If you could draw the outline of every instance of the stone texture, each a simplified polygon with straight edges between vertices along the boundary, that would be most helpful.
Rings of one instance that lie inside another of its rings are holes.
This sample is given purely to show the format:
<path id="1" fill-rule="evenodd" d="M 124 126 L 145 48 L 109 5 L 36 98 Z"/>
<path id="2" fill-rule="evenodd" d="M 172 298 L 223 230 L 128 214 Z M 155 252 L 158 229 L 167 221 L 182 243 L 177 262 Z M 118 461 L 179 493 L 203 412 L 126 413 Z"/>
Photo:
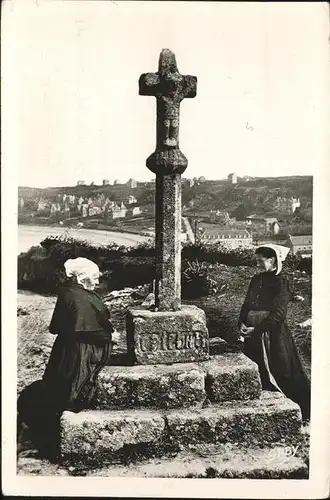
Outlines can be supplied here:
<path id="1" fill-rule="evenodd" d="M 65 468 L 58 465 L 50 462 L 46 459 L 43 459 L 31 457 L 18 457 L 17 462 L 17 475 L 26 476 L 66 476 L 66 477 L 70 476 L 70 472 Z"/>
<path id="2" fill-rule="evenodd" d="M 200 364 L 206 374 L 206 389 L 208 398 L 213 402 L 221 402 L 235 400 L 255 399 L 260 397 L 262 389 L 260 377 L 257 364 L 252 361 L 242 353 L 233 353 L 214 356 L 209 360 Z"/>
<path id="3" fill-rule="evenodd" d="M 260 399 L 249 401 L 230 402 L 212 406 L 198 410 L 172 410 L 167 413 L 167 418 L 169 437 L 174 447 L 192 445 L 196 443 L 212 443 L 237 442 L 251 446 L 259 445 L 264 446 L 283 439 L 288 443 L 297 439 L 301 439 L 301 414 L 299 406 L 279 393 L 269 393 L 265 391 Z"/>
<path id="4" fill-rule="evenodd" d="M 156 445 L 164 438 L 165 421 L 160 413 L 140 410 L 130 411 L 106 411 L 91 410 L 78 413 L 64 412 L 61 419 L 61 456 L 63 460 L 90 462 L 102 464 L 102 460 L 114 458 L 127 450 L 138 449 L 147 445 Z"/>
<path id="5" fill-rule="evenodd" d="M 195 306 L 185 306 L 179 311 L 166 311 L 158 312 L 141 309 L 129 309 L 126 320 L 127 340 L 129 358 L 140 364 L 165 364 L 200 361 L 208 359 L 209 355 L 209 346 L 208 331 L 206 325 L 205 312 Z"/>
<path id="6" fill-rule="evenodd" d="M 264 393 L 260 399 L 218 404 L 200 409 L 178 410 L 132 410 L 120 411 L 90 410 L 75 414 L 67 411 L 62 415 L 61 426 L 62 437 L 61 442 L 62 465 L 68 462 L 76 464 L 92 464 L 98 466 L 118 461 L 123 463 L 153 457 L 163 457 L 186 450 L 192 450 L 207 444 L 231 446 L 239 445 L 243 448 L 266 448 L 275 443 L 285 446 L 301 444 L 304 440 L 302 430 L 300 409 L 297 405 L 279 393 Z"/>
<path id="7" fill-rule="evenodd" d="M 112 466 L 92 471 L 87 475 L 97 477 L 134 477 L 157 478 L 229 478 L 242 479 L 246 478 L 253 479 L 308 479 L 308 468 L 305 462 L 298 454 L 295 456 L 285 457 L 279 453 L 284 448 L 279 446 L 274 448 L 241 448 L 237 446 L 216 449 L 213 445 L 203 445 L 203 447 L 193 451 L 185 451 L 178 454 L 173 458 L 150 459 L 142 463 L 134 464 Z"/>
<path id="8" fill-rule="evenodd" d="M 155 307 L 161 311 L 178 311 L 181 307 L 181 175 L 187 167 L 188 161 L 179 148 L 179 130 L 180 104 L 183 99 L 196 96 L 197 78 L 189 75 L 183 77 L 178 70 L 175 56 L 169 49 L 163 49 L 159 58 L 158 73 L 143 73 L 139 80 L 139 94 L 157 97 L 156 151 L 146 160 L 147 167 L 156 174 L 156 254 Z"/>
<path id="9" fill-rule="evenodd" d="M 197 82 L 197 78 L 190 75 L 182 76 L 178 70 L 175 55 L 168 49 L 163 49 L 160 55 L 157 73 L 146 73 L 141 75 L 139 81 L 139 94 L 146 96 L 154 96 L 157 100 L 157 117 L 156 148 L 155 152 L 147 160 L 147 166 L 153 173 L 167 175 L 177 173 L 181 175 L 187 166 L 187 161 L 185 157 L 179 149 L 179 127 L 180 103 L 185 98 L 192 98 L 196 96 Z"/>
<path id="10" fill-rule="evenodd" d="M 156 175 L 156 195 L 155 199 L 156 215 L 156 269 L 155 292 L 155 308 L 162 311 L 173 310 L 179 310 L 181 307 L 181 202 L 181 176 L 177 174 L 172 176 Z"/>
<path id="11" fill-rule="evenodd" d="M 201 406 L 205 399 L 205 373 L 197 364 L 183 363 L 185 364 L 137 366 L 128 367 L 124 366 L 112 366 L 104 368 L 99 375 L 98 388 L 96 399 L 96 408 L 100 409 L 141 407 L 170 408 Z"/>

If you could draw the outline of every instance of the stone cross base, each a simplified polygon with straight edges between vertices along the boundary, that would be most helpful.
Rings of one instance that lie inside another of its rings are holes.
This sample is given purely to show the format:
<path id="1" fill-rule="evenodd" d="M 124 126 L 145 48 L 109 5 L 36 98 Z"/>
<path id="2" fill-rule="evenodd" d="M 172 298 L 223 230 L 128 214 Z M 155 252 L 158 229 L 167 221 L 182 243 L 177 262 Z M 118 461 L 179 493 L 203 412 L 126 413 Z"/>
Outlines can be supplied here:
<path id="1" fill-rule="evenodd" d="M 128 354 L 131 361 L 142 365 L 179 363 L 208 360 L 209 356 L 209 338 L 204 311 L 192 305 L 182 307 L 180 311 L 160 311 L 156 312 L 145 309 L 130 309 L 127 314 L 126 323 Z"/>

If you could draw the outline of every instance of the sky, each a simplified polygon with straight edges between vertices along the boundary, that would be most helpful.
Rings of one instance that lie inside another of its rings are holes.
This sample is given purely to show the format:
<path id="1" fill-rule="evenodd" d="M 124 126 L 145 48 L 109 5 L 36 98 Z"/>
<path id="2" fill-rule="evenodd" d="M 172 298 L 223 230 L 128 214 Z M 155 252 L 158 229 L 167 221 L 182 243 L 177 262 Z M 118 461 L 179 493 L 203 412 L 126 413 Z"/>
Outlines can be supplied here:
<path id="1" fill-rule="evenodd" d="M 231 171 L 241 175 L 261 176 L 312 175 L 323 160 L 325 144 L 325 102 L 328 91 L 326 64 L 328 60 L 328 13 L 325 2 L 306 3 L 166 2 L 149 2 L 33 0 L 4 0 L 3 5 L 3 96 L 4 108 L 6 166 L 16 171 L 18 184 L 37 187 L 75 185 L 78 180 L 100 184 L 103 179 L 126 181 L 131 177 L 140 180 L 152 179 L 153 175 L 145 166 L 145 160 L 155 149 L 156 98 L 138 95 L 138 80 L 141 73 L 157 71 L 159 54 L 162 48 L 169 48 L 175 53 L 180 73 L 198 76 L 197 97 L 181 102 L 180 129 L 180 148 L 189 160 L 185 177 L 225 178 Z"/>

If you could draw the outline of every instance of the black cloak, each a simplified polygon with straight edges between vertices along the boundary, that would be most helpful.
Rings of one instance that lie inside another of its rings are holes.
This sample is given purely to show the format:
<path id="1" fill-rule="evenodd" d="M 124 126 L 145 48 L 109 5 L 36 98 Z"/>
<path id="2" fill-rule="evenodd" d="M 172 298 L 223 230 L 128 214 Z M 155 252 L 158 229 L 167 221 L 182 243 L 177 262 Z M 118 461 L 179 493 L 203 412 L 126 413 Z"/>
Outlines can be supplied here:
<path id="1" fill-rule="evenodd" d="M 288 397 L 299 404 L 304 418 L 309 419 L 310 413 L 310 382 L 304 369 L 295 343 L 286 321 L 288 304 L 292 299 L 292 292 L 287 278 L 281 274 L 276 275 L 276 272 L 264 272 L 254 276 L 251 280 L 246 297 L 240 312 L 239 322 L 256 327 L 251 337 L 244 340 L 244 353 L 258 364 L 262 383 L 264 389 L 273 390 L 279 389 Z M 257 323 L 249 324 L 249 311 L 268 311 Z"/>
<path id="2" fill-rule="evenodd" d="M 108 309 L 96 293 L 85 289 L 82 285 L 76 284 L 64 285 L 60 291 L 49 329 L 51 333 L 57 335 L 42 380 L 33 383 L 22 391 L 18 400 L 18 408 L 19 420 L 27 424 L 38 447 L 42 451 L 48 456 L 57 456 L 59 443 L 59 428 L 60 416 L 64 410 L 79 411 L 92 405 L 96 390 L 97 377 L 102 368 L 108 363 L 112 349 L 111 334 L 114 330 L 110 320 L 110 315 Z"/>

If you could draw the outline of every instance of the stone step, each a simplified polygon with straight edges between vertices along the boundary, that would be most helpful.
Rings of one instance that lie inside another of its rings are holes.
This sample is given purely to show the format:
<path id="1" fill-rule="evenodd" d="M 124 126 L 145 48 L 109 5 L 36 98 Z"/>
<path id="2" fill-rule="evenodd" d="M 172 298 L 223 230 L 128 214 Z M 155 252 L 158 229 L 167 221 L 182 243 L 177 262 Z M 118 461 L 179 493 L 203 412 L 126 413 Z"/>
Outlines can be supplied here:
<path id="1" fill-rule="evenodd" d="M 112 366 L 105 367 L 99 375 L 98 389 L 94 406 L 95 409 L 121 409 L 138 407 L 145 408 L 160 408 L 201 407 L 207 398 L 212 402 L 222 402 L 234 400 L 247 400 L 260 397 L 261 391 L 261 383 L 257 365 L 242 353 L 225 353 L 214 356 L 208 361 L 198 363 L 177 363 L 170 365 L 160 365 Z"/>
<path id="2" fill-rule="evenodd" d="M 78 413 L 64 412 L 61 421 L 61 456 L 64 461 L 80 463 L 99 463 L 121 461 L 128 457 L 162 456 L 171 451 L 176 451 L 201 443 L 240 443 L 247 446 L 267 446 L 272 443 L 282 440 L 287 444 L 299 441 L 302 437 L 302 428 L 300 407 L 279 393 L 268 392 L 264 391 L 260 399 L 213 404 L 206 408 L 161 410 L 88 410 Z"/>
<path id="3" fill-rule="evenodd" d="M 297 446 L 286 447 L 280 443 L 274 446 L 263 448 L 244 448 L 236 445 L 230 446 L 226 445 L 222 446 L 204 445 L 194 450 L 179 452 L 175 457 L 155 458 L 146 460 L 141 463 L 131 463 L 127 465 L 119 464 L 90 470 L 85 474 L 90 477 L 132 477 L 155 478 L 212 478 L 251 479 L 308 479 L 309 474 L 308 467 L 304 459 L 305 450 Z M 74 473 L 79 475 L 79 469 Z"/>

